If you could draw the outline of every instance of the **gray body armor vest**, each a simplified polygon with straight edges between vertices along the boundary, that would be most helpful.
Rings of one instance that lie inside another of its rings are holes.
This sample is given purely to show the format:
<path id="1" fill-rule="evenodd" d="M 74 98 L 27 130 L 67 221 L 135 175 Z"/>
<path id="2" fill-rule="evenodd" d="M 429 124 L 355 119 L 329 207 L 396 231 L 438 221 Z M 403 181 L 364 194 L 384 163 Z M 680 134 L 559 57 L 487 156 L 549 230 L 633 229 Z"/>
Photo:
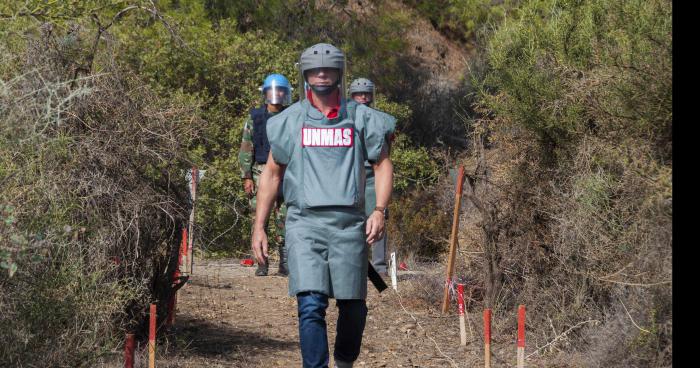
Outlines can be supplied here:
<path id="1" fill-rule="evenodd" d="M 362 209 L 364 205 L 364 193 L 365 173 L 363 164 L 365 160 L 363 131 L 364 127 L 358 126 L 347 114 L 345 108 L 341 106 L 338 118 L 329 119 L 310 104 L 307 99 L 299 105 L 298 117 L 285 120 L 285 124 L 294 124 L 287 127 L 292 133 L 296 132 L 294 148 L 285 172 L 283 190 L 288 206 L 295 206 L 303 209 L 329 207 L 350 207 Z"/>

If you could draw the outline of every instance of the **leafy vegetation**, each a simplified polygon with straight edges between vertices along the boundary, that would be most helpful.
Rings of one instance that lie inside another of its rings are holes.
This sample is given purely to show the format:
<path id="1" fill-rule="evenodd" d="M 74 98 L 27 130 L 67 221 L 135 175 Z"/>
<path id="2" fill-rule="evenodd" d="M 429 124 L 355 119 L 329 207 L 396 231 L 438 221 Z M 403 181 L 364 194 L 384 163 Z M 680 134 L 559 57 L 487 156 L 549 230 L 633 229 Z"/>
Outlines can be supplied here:
<path id="1" fill-rule="evenodd" d="M 0 337 L 21 343 L 0 346 L 0 360 L 14 365 L 93 366 L 119 342 L 115 337 L 140 327 L 148 301 L 167 302 L 180 230 L 186 220 L 189 203 L 185 172 L 194 165 L 205 173 L 198 190 L 196 245 L 208 255 L 241 257 L 249 252 L 250 211 L 239 175 L 237 156 L 242 127 L 250 109 L 262 103 L 257 88 L 268 73 L 282 73 L 297 85 L 295 62 L 303 48 L 317 42 L 331 42 L 348 53 L 348 81 L 363 75 L 379 85 L 375 107 L 398 117 L 393 153 L 395 181 L 389 228 L 391 247 L 422 259 L 439 260 L 446 248 L 454 187 L 447 172 L 456 162 L 468 165 L 461 236 L 474 240 L 475 256 L 462 259 L 459 272 L 485 291 L 475 307 L 492 306 L 496 313 L 509 313 L 518 303 L 527 303 L 533 333 L 539 341 L 557 341 L 536 353 L 579 366 L 668 366 L 671 357 L 672 73 L 671 2 L 663 0 L 614 2 L 599 0 L 492 1 L 458 0 L 352 2 L 346 1 L 101 0 L 52 2 L 33 0 L 0 3 L 0 306 Z M 450 43 L 474 50 L 464 79 L 436 78 L 443 70 L 415 62 L 408 33 L 418 16 L 428 20 Z"/>

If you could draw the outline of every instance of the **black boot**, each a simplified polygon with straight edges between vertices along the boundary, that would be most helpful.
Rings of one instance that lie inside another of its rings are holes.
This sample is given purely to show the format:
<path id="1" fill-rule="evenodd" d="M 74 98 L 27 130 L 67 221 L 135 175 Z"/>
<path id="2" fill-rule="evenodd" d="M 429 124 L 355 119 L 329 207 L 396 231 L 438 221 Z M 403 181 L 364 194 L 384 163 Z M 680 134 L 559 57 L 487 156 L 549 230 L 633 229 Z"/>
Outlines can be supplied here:
<path id="1" fill-rule="evenodd" d="M 268 274 L 268 262 L 264 263 L 265 264 L 258 263 L 258 267 L 255 272 L 255 275 L 258 276 L 267 276 Z"/>
<path id="2" fill-rule="evenodd" d="M 279 245 L 279 254 L 280 258 L 279 265 L 278 274 L 282 276 L 287 276 L 289 272 L 288 273 L 287 260 L 287 254 L 284 243 L 283 243 Z"/>

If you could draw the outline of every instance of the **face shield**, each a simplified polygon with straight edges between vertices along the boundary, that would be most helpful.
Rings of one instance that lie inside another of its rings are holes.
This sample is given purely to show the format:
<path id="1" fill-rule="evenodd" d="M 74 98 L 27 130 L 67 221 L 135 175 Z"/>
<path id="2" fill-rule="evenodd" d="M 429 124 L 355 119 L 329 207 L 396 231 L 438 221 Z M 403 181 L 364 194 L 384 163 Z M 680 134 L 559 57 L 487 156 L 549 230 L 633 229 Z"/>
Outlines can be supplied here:
<path id="1" fill-rule="evenodd" d="M 355 92 L 351 94 L 351 98 L 356 102 L 362 104 L 369 105 L 367 106 L 371 105 L 374 100 L 374 92 Z"/>
<path id="2" fill-rule="evenodd" d="M 291 104 L 291 91 L 289 87 L 280 85 L 277 85 L 273 82 L 272 85 L 263 89 L 263 94 L 266 104 L 281 105 L 287 106 Z"/>

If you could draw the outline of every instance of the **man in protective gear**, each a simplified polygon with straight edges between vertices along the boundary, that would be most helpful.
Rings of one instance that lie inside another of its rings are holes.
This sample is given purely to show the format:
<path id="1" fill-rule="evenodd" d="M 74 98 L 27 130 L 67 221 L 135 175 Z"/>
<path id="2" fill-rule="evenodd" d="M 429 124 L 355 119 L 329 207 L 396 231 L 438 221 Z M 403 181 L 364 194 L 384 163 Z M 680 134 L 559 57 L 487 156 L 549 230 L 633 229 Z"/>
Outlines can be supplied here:
<path id="1" fill-rule="evenodd" d="M 374 100 L 375 90 L 375 86 L 373 82 L 366 78 L 359 78 L 350 83 L 349 92 L 351 98 L 348 102 L 348 109 L 354 109 L 358 103 L 370 107 Z M 387 249 L 387 233 L 385 230 L 384 236 L 372 244 L 372 264 L 378 273 L 387 276 L 386 247 Z M 368 217 L 371 213 L 376 205 L 376 199 L 374 171 L 370 162 L 365 160 L 366 181 L 365 192 L 365 212 Z M 388 220 L 388 208 L 385 212 L 385 220 Z"/>
<path id="2" fill-rule="evenodd" d="M 239 154 L 239 161 L 245 192 L 251 199 L 250 203 L 254 222 L 255 217 L 256 199 L 255 195 L 259 182 L 259 177 L 262 172 L 270 151 L 270 147 L 266 132 L 268 119 L 276 115 L 290 105 L 292 89 L 287 78 L 279 74 L 271 74 L 266 77 L 260 89 L 265 102 L 261 107 L 252 109 L 248 118 L 244 125 Z M 281 190 L 275 201 L 273 213 L 273 223 L 274 237 L 279 250 L 279 263 L 278 274 L 284 276 L 288 275 L 287 258 L 285 249 L 284 228 L 286 209 Z M 258 267 L 255 272 L 255 276 L 267 276 L 269 263 L 267 258 L 262 262 L 258 262 Z"/>
<path id="3" fill-rule="evenodd" d="M 257 217 L 254 226 L 252 249 L 259 261 L 267 256 L 268 249 L 263 217 L 271 211 L 280 184 L 284 181 L 284 195 L 288 210 L 286 221 L 286 245 L 289 256 L 289 294 L 297 297 L 301 354 L 305 368 L 328 367 L 329 356 L 325 316 L 329 298 L 335 298 L 338 311 L 337 332 L 333 355 L 338 368 L 352 367 L 359 354 L 367 314 L 366 297 L 367 293 L 368 251 L 367 243 L 374 243 L 384 233 L 384 211 L 390 199 L 394 169 L 388 155 L 387 137 L 393 132 L 395 118 L 359 104 L 350 114 L 344 95 L 345 54 L 333 45 L 321 43 L 310 47 L 301 54 L 299 66 L 304 90 L 300 92 L 301 100 L 269 120 L 267 131 L 271 149 L 270 156 L 261 176 L 258 190 Z M 375 175 L 377 206 L 369 217 L 364 214 L 365 161 L 371 162 Z"/>

